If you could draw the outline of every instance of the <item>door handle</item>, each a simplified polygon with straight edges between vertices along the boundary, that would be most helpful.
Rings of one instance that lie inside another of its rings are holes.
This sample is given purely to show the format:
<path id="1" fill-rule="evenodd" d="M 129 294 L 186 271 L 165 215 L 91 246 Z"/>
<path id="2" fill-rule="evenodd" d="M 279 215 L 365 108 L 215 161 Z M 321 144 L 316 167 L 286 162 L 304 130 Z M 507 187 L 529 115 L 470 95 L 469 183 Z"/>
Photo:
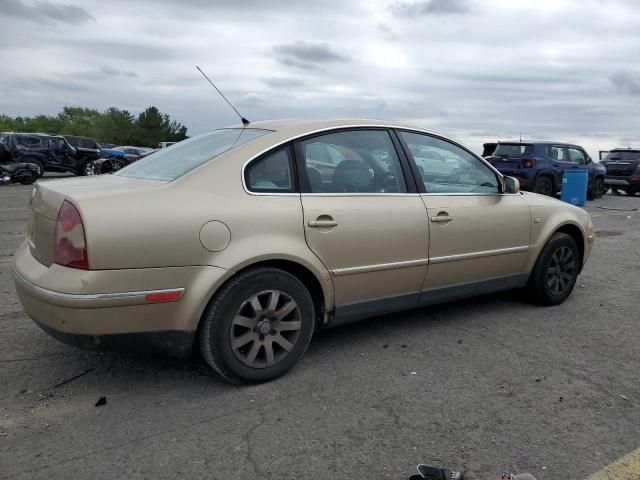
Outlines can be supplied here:
<path id="1" fill-rule="evenodd" d="M 441 212 L 436 216 L 432 216 L 431 218 L 431 222 L 440 223 L 444 223 L 452 221 L 452 217 L 445 212 Z"/>
<path id="2" fill-rule="evenodd" d="M 312 220 L 308 222 L 308 226 L 312 228 L 327 228 L 334 227 L 338 225 L 338 222 L 334 220 Z"/>

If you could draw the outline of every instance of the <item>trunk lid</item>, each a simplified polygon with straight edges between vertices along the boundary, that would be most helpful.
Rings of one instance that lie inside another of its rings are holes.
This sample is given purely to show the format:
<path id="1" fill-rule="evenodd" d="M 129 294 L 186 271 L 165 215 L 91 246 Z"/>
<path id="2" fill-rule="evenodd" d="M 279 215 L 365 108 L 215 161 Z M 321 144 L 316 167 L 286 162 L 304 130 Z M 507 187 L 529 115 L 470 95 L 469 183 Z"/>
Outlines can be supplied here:
<path id="1" fill-rule="evenodd" d="M 143 189 L 157 188 L 165 183 L 110 175 L 95 176 L 56 180 L 49 180 L 37 182 L 30 200 L 30 207 L 28 217 L 28 238 L 31 254 L 42 264 L 49 266 L 53 263 L 55 227 L 58 213 L 65 199 L 71 201 L 78 209 L 82 217 L 82 204 L 84 200 L 104 198 L 105 203 L 112 197 Z"/>

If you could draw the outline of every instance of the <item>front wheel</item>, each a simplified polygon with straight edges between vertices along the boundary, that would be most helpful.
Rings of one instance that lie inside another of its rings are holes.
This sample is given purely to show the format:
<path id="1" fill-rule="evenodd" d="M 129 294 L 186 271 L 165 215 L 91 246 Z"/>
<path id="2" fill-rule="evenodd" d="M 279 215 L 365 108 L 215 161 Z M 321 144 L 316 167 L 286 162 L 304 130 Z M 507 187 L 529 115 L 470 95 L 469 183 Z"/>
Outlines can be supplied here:
<path id="1" fill-rule="evenodd" d="M 304 355 L 314 331 L 315 317 L 312 299 L 307 289 L 296 277 L 282 270 L 271 268 L 257 268 L 240 274 L 233 278 L 217 293 L 204 314 L 200 331 L 200 348 L 205 360 L 223 379 L 231 383 L 257 383 L 271 380 L 285 373 Z"/>
<path id="2" fill-rule="evenodd" d="M 37 179 L 38 178 L 36 173 L 28 170 L 19 173 L 17 176 L 18 181 L 23 185 L 29 185 L 34 183 Z"/>
<path id="3" fill-rule="evenodd" d="M 572 291 L 575 285 L 579 271 L 580 255 L 575 241 L 571 236 L 564 233 L 555 233 L 549 240 L 540 253 L 530 277 L 528 286 L 528 290 L 533 296 L 533 300 L 542 305 L 556 305 L 565 301 Z"/>
<path id="4" fill-rule="evenodd" d="M 549 196 L 553 196 L 555 192 L 554 193 L 553 183 L 550 177 L 542 176 L 537 178 L 533 186 L 533 192 L 544 195 Z"/>

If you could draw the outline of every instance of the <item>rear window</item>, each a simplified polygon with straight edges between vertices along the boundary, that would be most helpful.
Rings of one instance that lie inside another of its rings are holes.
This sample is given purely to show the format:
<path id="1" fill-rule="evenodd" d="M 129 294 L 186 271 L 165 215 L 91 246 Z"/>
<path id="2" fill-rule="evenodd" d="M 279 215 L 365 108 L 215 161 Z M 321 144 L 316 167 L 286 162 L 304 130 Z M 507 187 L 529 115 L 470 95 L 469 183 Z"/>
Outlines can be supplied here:
<path id="1" fill-rule="evenodd" d="M 530 153 L 532 149 L 532 145 L 526 144 L 498 144 L 493 154 L 495 156 L 501 157 L 516 158 L 520 158 L 525 156 Z"/>
<path id="2" fill-rule="evenodd" d="M 120 176 L 163 181 L 171 181 L 181 176 L 208 161 L 232 149 L 250 141 L 268 134 L 271 130 L 248 128 L 238 129 L 221 129 L 179 142 L 167 148 L 158 151 L 120 170 L 115 174 Z"/>
<path id="3" fill-rule="evenodd" d="M 625 150 L 619 151 L 613 150 L 608 153 L 604 160 L 606 161 L 613 160 L 640 160 L 640 151 L 632 150 Z"/>

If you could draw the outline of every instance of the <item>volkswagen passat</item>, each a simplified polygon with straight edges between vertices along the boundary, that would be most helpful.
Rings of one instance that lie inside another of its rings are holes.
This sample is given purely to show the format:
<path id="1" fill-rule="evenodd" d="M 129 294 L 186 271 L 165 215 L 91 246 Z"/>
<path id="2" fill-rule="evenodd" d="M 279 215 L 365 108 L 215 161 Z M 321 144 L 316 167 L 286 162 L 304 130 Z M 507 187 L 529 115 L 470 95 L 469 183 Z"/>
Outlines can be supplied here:
<path id="1" fill-rule="evenodd" d="M 211 367 L 229 382 L 260 382 L 282 375 L 302 357 L 315 330 L 373 316 L 523 286 L 531 297 L 545 306 L 561 303 L 568 297 L 590 252 L 594 236 L 589 215 L 581 209 L 541 195 L 519 192 L 517 180 L 500 175 L 491 165 L 456 142 L 420 129 L 373 121 L 275 121 L 213 131 L 158 152 L 111 175 L 39 183 L 32 194 L 27 239 L 15 253 L 13 267 L 17 291 L 28 314 L 45 331 L 62 341 L 89 348 L 144 347 L 186 356 L 196 344 Z"/>

